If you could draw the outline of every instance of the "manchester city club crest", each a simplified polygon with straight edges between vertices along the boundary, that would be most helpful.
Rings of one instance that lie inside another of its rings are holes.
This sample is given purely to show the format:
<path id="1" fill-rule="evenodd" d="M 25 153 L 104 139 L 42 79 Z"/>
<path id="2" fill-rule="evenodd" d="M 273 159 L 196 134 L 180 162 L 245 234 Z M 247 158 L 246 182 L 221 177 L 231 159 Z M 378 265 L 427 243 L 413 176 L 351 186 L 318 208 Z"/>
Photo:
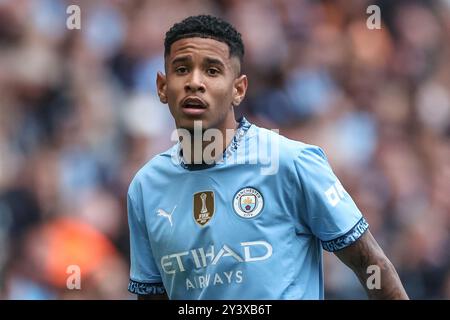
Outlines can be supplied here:
<path id="1" fill-rule="evenodd" d="M 258 216 L 261 212 L 264 206 L 264 200 L 262 194 L 257 190 L 251 187 L 247 187 L 238 191 L 234 197 L 233 204 L 234 210 L 236 214 L 243 218 L 249 219 Z"/>

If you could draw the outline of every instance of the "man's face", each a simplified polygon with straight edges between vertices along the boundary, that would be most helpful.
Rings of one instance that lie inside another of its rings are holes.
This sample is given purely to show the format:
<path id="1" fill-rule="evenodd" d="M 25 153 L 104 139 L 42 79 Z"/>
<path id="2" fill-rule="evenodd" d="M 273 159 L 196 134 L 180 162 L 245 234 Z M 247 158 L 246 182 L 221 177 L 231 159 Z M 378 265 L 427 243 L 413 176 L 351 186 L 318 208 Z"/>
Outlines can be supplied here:
<path id="1" fill-rule="evenodd" d="M 212 39 L 195 37 L 182 39 L 173 43 L 169 55 L 165 57 L 166 76 L 159 73 L 157 79 L 158 93 L 162 102 L 167 103 L 178 127 L 190 130 L 194 129 L 194 121 L 202 121 L 202 129 L 217 128 L 227 128 L 235 124 L 233 106 L 237 106 L 245 96 L 247 85 L 246 75 L 238 76 L 240 67 L 239 58 L 230 56 L 228 44 Z"/>

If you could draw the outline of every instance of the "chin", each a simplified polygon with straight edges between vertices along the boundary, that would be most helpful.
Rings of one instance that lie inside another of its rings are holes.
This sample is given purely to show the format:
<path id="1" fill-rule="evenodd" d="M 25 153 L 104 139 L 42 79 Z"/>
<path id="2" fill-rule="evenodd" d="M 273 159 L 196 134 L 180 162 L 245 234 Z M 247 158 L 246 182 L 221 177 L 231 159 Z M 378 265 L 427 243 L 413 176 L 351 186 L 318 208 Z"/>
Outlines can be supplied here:
<path id="1" fill-rule="evenodd" d="M 178 123 L 178 128 L 187 129 L 185 130 L 193 131 L 194 129 L 194 122 L 197 121 L 201 121 L 201 127 L 203 131 L 209 128 L 209 123 L 207 120 L 200 118 L 193 118 L 189 119 L 183 118 L 185 119 L 180 119 Z"/>

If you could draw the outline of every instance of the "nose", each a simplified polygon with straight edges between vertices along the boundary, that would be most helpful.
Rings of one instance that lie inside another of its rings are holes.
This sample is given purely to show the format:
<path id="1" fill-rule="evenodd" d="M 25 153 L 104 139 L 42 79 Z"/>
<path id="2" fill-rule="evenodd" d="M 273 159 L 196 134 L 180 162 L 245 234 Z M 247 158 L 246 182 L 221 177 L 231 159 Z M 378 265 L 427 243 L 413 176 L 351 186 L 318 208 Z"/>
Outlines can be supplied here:
<path id="1" fill-rule="evenodd" d="M 194 70 L 187 79 L 185 86 L 185 90 L 188 92 L 192 92 L 193 93 L 197 91 L 199 91 L 203 93 L 205 92 L 205 86 L 203 82 L 203 77 L 201 71 L 197 70 Z"/>

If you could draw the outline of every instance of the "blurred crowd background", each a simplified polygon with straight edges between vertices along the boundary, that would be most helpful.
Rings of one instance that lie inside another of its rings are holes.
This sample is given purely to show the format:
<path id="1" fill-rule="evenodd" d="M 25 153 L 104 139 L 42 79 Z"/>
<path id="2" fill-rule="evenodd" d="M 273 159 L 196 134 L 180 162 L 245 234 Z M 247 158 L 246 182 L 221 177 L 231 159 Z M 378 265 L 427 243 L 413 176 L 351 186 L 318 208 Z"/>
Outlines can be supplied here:
<path id="1" fill-rule="evenodd" d="M 129 253 L 126 196 L 128 186 L 136 171 L 154 155 L 167 149 L 174 143 L 170 138 L 174 125 L 166 106 L 158 102 L 155 86 L 156 71 L 163 71 L 163 38 L 170 25 L 189 15 L 208 13 L 228 19 L 242 33 L 246 48 L 244 72 L 248 75 L 250 85 L 247 98 L 237 111 L 258 125 L 274 129 L 291 138 L 320 146 L 325 150 L 336 173 L 370 223 L 372 232 L 396 267 L 410 297 L 416 299 L 450 299 L 450 1 L 346 0 L 313 1 L 299 0 L 134 1 L 130 0 L 78 1 L 50 0 L 0 0 L 0 299 L 135 299 L 128 291 Z M 325 283 L 327 299 L 366 299 L 365 293 L 353 273 L 333 255 L 325 253 Z M 75 3 L 81 7 L 81 30 L 66 29 L 67 6 Z M 368 5 L 380 6 L 382 22 L 381 30 L 369 30 L 366 25 Z M 67 290 L 68 265 L 78 265 L 81 269 L 81 290 Z"/>

